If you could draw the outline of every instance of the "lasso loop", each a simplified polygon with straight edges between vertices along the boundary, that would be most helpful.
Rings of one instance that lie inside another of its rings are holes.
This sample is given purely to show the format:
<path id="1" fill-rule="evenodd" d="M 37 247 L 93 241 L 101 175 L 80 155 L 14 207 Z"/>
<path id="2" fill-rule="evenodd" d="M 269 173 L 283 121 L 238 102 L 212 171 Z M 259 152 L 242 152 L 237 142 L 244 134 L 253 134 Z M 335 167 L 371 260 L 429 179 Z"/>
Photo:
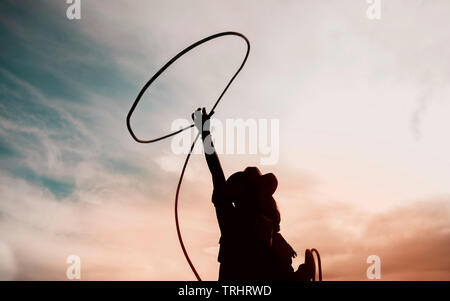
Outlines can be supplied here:
<path id="1" fill-rule="evenodd" d="M 250 42 L 243 34 L 236 32 L 224 32 L 215 34 L 205 38 L 189 46 L 180 52 L 169 61 L 160 69 L 153 76 L 143 87 L 136 98 L 127 116 L 126 122 L 128 130 L 134 140 L 140 143 L 152 143 L 175 135 L 194 126 L 194 124 L 184 128 L 155 139 L 145 140 L 139 139 L 134 133 L 131 127 L 130 122 L 131 117 L 137 105 L 145 92 L 154 81 L 172 64 L 182 56 L 191 50 L 204 43 L 216 38 L 224 36 L 237 36 L 241 38 L 246 42 L 247 50 L 244 58 L 240 66 L 234 74 L 214 104 L 209 113 L 209 117 L 213 115 L 215 109 L 225 93 L 233 81 L 242 69 L 246 62 L 250 51 Z M 184 255 L 191 269 L 199 282 L 201 279 L 192 262 L 190 259 L 185 247 L 183 241 L 179 224 L 178 213 L 178 201 L 180 189 L 186 168 L 193 149 L 197 140 L 199 139 L 200 132 L 196 137 L 185 160 L 178 183 L 176 191 L 174 208 L 176 228 L 179 241 L 181 247 Z"/>

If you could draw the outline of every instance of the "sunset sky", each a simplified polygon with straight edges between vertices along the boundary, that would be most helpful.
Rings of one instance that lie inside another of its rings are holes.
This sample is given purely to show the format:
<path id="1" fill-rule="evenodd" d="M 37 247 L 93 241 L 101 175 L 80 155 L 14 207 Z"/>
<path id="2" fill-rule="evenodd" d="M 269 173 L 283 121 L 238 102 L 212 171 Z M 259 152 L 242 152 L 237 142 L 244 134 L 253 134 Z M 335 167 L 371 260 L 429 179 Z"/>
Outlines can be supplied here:
<path id="1" fill-rule="evenodd" d="M 191 43 L 221 31 L 239 31 L 247 36 L 252 46 L 248 62 L 218 106 L 214 118 L 224 122 L 228 118 L 280 120 L 280 156 L 277 164 L 260 166 L 261 155 L 225 154 L 220 157 L 226 176 L 247 166 L 259 166 L 264 173 L 273 172 L 280 182 L 275 195 L 282 215 L 281 232 L 301 256 L 295 259 L 295 267 L 303 261 L 304 248 L 318 248 L 322 258 L 324 280 L 366 280 L 367 256 L 377 254 L 381 259 L 381 280 L 450 280 L 450 61 L 449 0 L 382 0 L 381 20 L 368 20 L 366 0 L 252 1 L 169 1 L 81 0 L 81 20 L 67 20 L 64 0 L 17 1 L 0 1 L 0 280 L 66 280 L 67 255 L 80 255 L 82 280 L 195 280 L 178 244 L 173 216 L 175 189 L 185 156 L 172 153 L 170 139 L 149 145 L 137 144 L 126 130 L 125 119 L 132 102 L 143 85 L 163 64 Z M 246 44 L 233 36 L 208 43 L 183 57 L 158 79 L 144 97 L 132 121 L 138 137 L 153 138 L 169 132 L 172 122 L 178 118 L 188 119 L 197 106 L 210 108 L 244 57 Z M 217 280 L 219 266 L 217 259 L 219 232 L 211 199 L 212 183 L 203 155 L 193 155 L 181 190 L 180 203 L 181 230 L 189 253 L 203 280 Z"/>

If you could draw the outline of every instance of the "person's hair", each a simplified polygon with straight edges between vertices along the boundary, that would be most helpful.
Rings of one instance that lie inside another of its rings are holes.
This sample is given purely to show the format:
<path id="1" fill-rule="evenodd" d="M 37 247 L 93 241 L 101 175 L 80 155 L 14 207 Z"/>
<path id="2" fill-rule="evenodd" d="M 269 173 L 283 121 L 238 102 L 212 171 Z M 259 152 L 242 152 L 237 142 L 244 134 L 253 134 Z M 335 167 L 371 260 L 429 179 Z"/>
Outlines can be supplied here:
<path id="1" fill-rule="evenodd" d="M 274 232 L 278 232 L 280 229 L 281 215 L 276 202 L 274 198 L 272 196 L 268 197 L 264 197 L 260 200 L 261 204 L 260 205 L 261 213 L 268 218 L 273 222 Z"/>

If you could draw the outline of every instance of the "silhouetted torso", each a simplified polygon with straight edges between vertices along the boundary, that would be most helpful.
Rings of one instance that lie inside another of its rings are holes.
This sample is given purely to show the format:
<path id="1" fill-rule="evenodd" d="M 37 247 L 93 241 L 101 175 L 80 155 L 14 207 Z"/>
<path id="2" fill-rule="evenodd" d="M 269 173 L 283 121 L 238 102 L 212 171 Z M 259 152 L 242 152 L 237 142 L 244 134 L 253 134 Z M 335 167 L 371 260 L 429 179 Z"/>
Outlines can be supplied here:
<path id="1" fill-rule="evenodd" d="M 233 200 L 227 198 L 224 188 L 214 189 L 212 200 L 216 209 L 216 213 L 221 232 L 220 245 L 218 260 L 221 264 L 219 274 L 219 280 L 257 280 L 280 279 L 286 277 L 285 271 L 279 264 L 273 249 L 268 242 L 261 240 L 261 229 L 268 229 L 265 231 L 271 231 L 272 224 L 260 215 L 253 212 L 235 208 L 233 205 Z"/>

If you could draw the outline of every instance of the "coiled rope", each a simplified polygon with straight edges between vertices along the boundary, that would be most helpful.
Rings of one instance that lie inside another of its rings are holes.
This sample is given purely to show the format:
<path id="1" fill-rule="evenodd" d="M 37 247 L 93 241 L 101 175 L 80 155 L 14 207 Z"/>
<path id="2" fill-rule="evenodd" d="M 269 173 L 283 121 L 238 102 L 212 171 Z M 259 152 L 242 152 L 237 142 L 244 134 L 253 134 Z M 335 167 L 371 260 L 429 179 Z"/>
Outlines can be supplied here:
<path id="1" fill-rule="evenodd" d="M 322 281 L 322 271 L 320 255 L 318 251 L 316 250 L 318 249 L 313 248 L 312 250 L 311 248 L 311 252 L 314 254 L 315 252 L 318 262 L 318 267 L 319 277 L 319 281 Z M 313 281 L 317 280 L 316 279 L 315 276 L 314 274 Z"/>

